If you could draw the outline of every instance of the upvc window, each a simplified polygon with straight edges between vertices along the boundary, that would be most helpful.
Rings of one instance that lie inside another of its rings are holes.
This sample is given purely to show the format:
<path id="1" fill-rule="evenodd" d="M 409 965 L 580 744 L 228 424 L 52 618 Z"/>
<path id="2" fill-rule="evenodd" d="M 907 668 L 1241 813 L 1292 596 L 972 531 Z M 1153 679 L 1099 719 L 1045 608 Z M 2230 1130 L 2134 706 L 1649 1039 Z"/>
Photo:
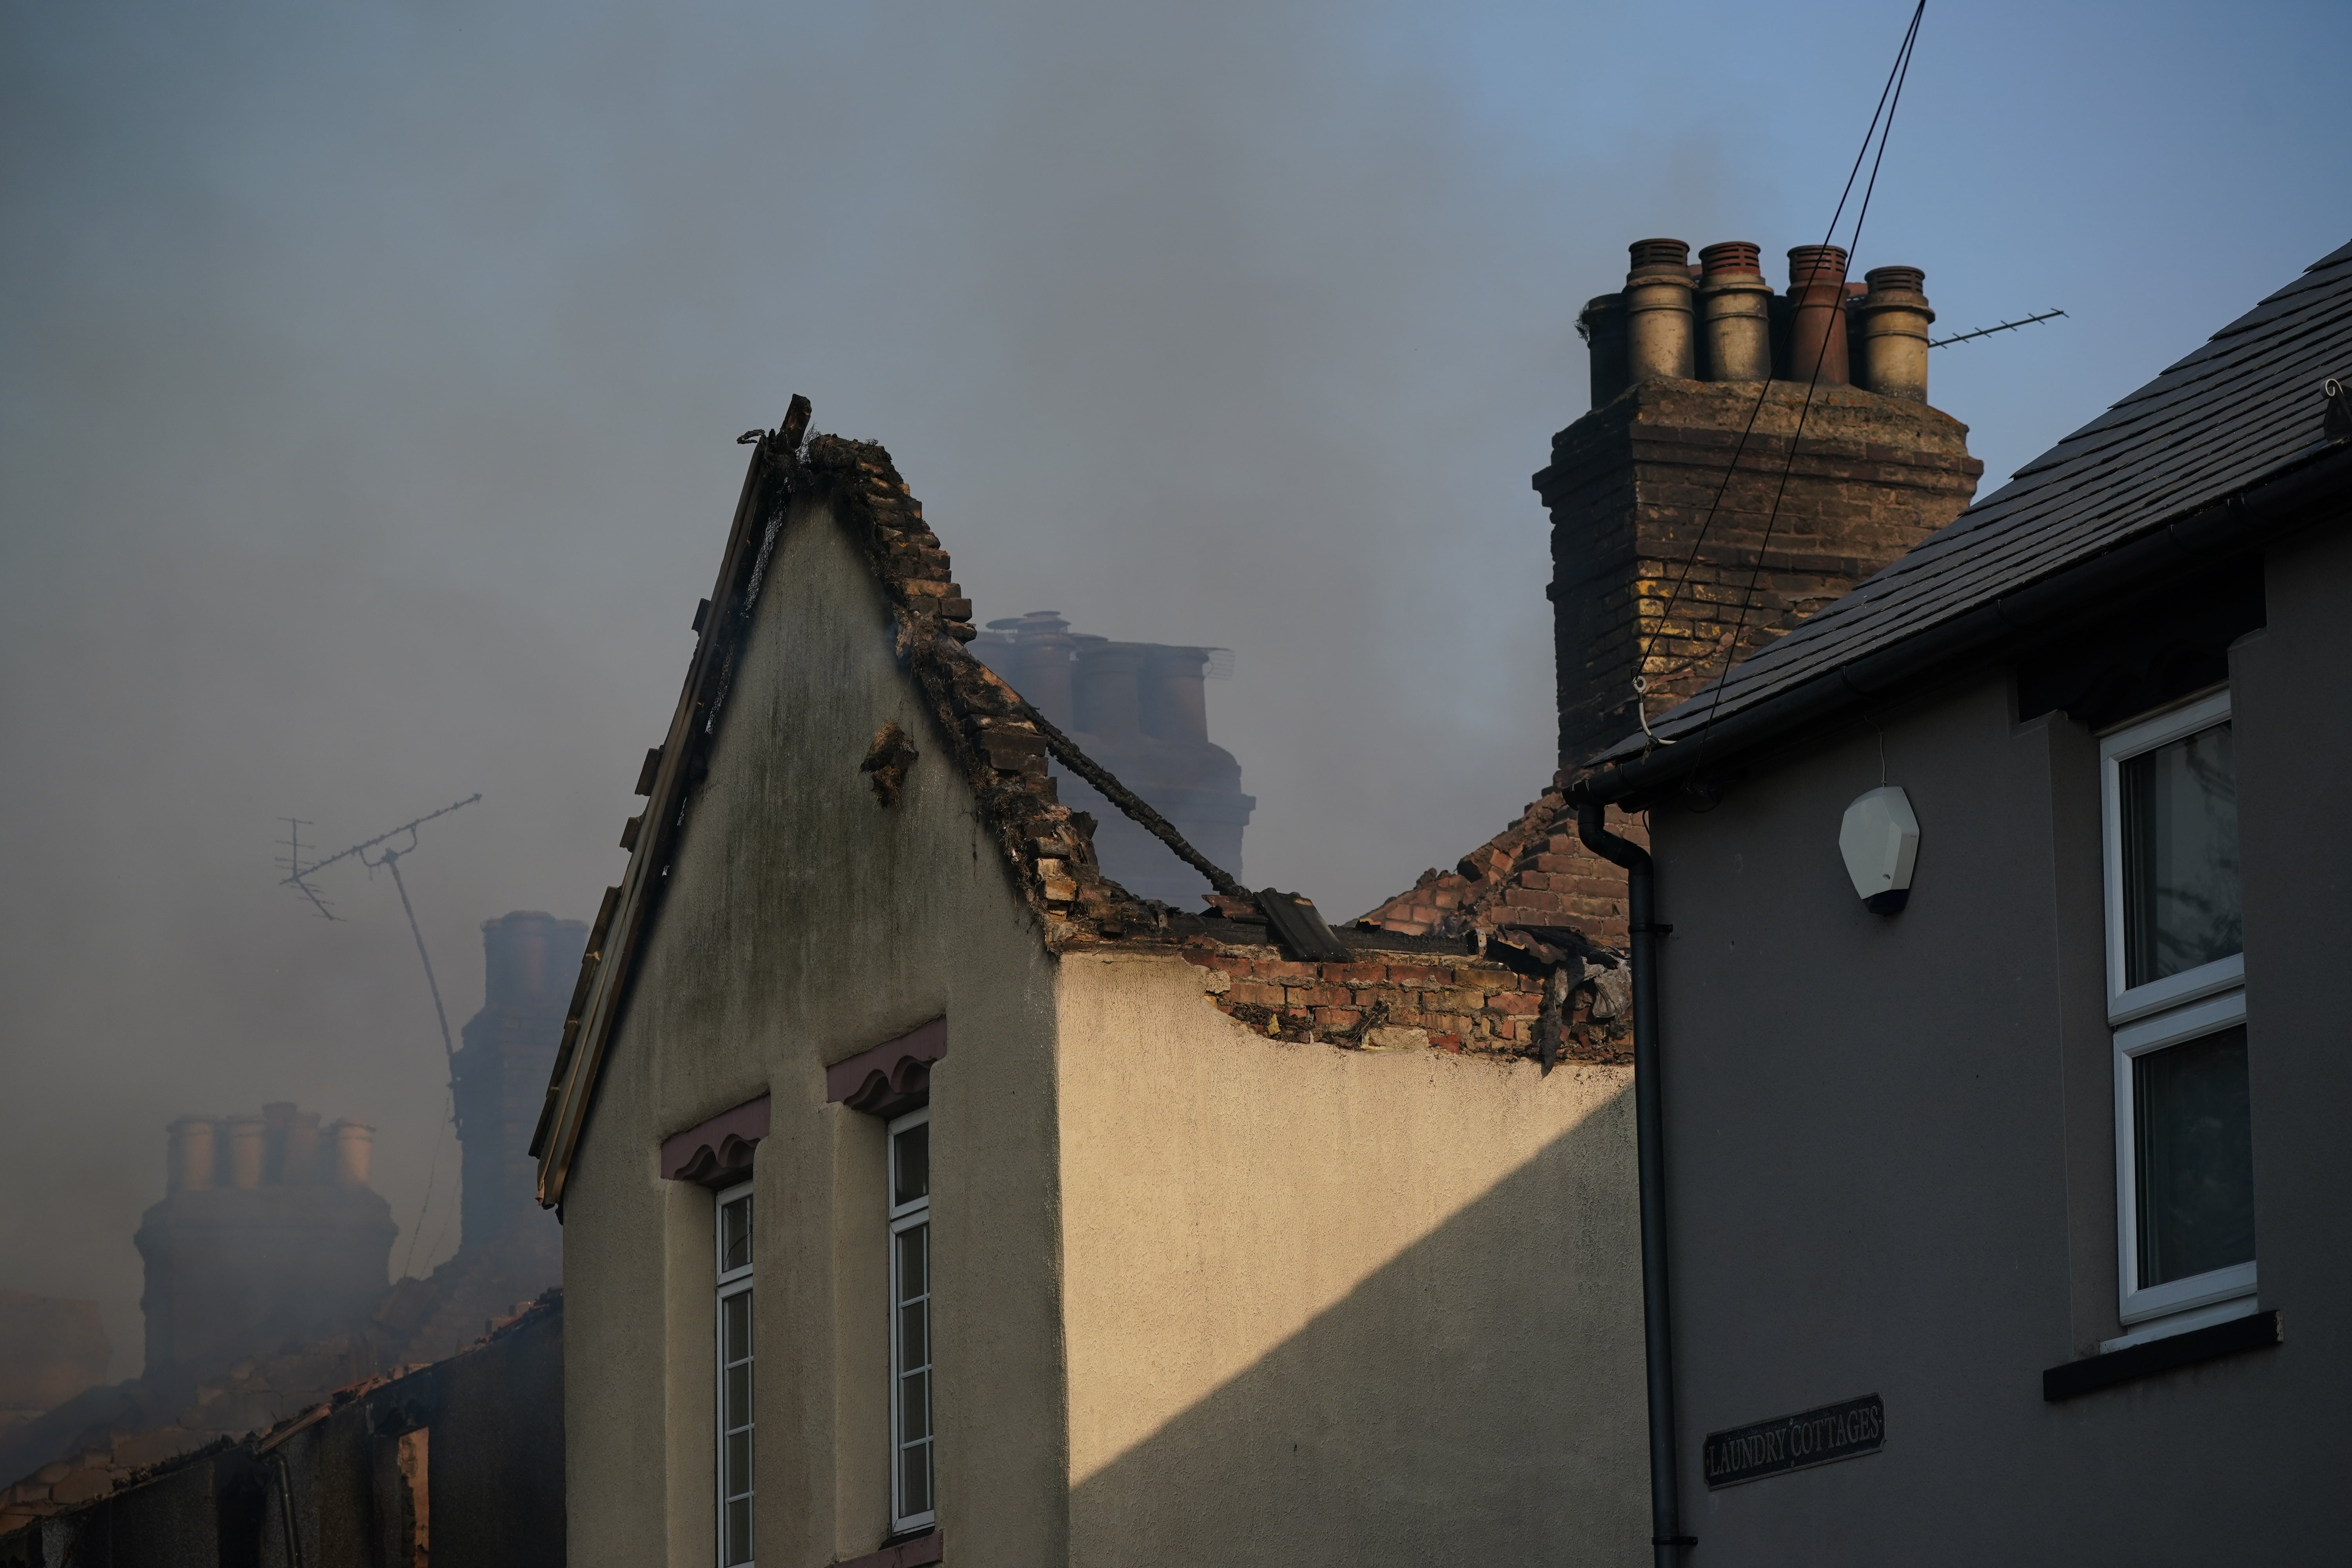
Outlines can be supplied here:
<path id="1" fill-rule="evenodd" d="M 922 1109 L 888 1123 L 890 1205 L 888 1226 L 890 1299 L 892 1303 L 890 1392 L 892 1531 L 896 1533 L 924 1528 L 935 1521 L 935 1461 L 931 1383 L 932 1357 L 931 1269 L 929 1253 L 929 1111 Z"/>
<path id="2" fill-rule="evenodd" d="M 2251 1111 L 2247 1058 L 2234 749 L 2229 694 L 2223 690 L 2128 727 L 2102 742 L 2110 1018 L 2113 1028 L 2117 1158 L 2119 1316 L 2130 1331 L 2102 1348 L 2114 1348 L 2253 1310 L 2256 1279 Z"/>
<path id="3" fill-rule="evenodd" d="M 718 1199 L 716 1232 L 717 1390 L 716 1444 L 718 1568 L 740 1568 L 753 1563 L 753 1268 L 752 1187 L 748 1184 L 722 1191 Z"/>

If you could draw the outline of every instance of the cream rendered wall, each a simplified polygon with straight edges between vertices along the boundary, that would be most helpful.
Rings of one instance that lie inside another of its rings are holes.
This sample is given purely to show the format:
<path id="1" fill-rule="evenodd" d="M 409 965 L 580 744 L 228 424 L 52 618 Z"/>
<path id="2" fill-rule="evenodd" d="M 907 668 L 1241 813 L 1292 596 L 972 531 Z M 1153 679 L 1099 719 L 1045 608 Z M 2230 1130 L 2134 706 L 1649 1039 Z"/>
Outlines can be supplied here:
<path id="1" fill-rule="evenodd" d="M 1267 1040 L 1217 1012 L 1203 997 L 1203 971 L 1172 956 L 1068 955 L 1060 972 L 1060 1154 L 1070 1420 L 1070 1562 L 1087 1568 L 1635 1563 L 1649 1558 L 1638 1242 L 1630 1071 L 1624 1068 L 1505 1062 L 1429 1051 L 1363 1052 Z"/>
<path id="2" fill-rule="evenodd" d="M 690 803 L 678 859 L 610 1054 L 565 1203 L 570 1553 L 578 1565 L 708 1564 L 712 1559 L 710 1194 L 657 1178 L 660 1139 L 763 1092 L 772 1093 L 772 1131 L 756 1158 L 758 1541 L 762 1568 L 823 1564 L 876 1550 L 887 1531 L 887 1295 L 881 1124 L 825 1101 L 824 1067 L 945 1015 L 950 1043 L 932 1086 L 940 1513 L 958 1565 L 1066 1561 L 1066 1467 L 1060 1362 L 1052 965 L 916 688 L 892 658 L 887 604 L 854 545 L 825 510 L 800 502 L 781 532 L 703 782 Z M 883 810 L 858 767 L 878 726 L 897 721 L 919 748 L 900 805 Z"/>

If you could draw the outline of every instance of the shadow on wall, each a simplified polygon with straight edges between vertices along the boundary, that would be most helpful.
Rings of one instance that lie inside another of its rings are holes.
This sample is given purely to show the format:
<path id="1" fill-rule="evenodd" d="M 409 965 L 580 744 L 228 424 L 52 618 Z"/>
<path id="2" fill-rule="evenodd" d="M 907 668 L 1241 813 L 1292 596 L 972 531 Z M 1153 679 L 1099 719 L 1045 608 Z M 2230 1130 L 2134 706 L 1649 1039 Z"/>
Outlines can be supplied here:
<path id="1" fill-rule="evenodd" d="M 1169 1563 L 1331 1565 L 1640 1563 L 1649 1559 L 1638 1236 L 1630 1081 L 1576 1126 L 1242 1373 L 1073 1489 L 1072 1559 L 1102 1568 L 1162 1568 Z"/>

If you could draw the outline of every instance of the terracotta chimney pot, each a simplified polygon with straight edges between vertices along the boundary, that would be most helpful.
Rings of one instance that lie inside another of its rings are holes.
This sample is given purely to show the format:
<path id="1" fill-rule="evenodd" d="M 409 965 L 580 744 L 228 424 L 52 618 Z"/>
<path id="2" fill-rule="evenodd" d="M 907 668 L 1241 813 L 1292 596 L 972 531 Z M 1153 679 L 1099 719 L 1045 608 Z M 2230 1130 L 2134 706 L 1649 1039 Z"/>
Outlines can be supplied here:
<path id="1" fill-rule="evenodd" d="M 1873 268 L 1865 276 L 1869 291 L 1854 311 L 1860 336 L 1861 383 L 1871 391 L 1885 395 L 1923 403 L 1927 401 L 1929 326 L 1936 318 L 1923 291 L 1924 271 L 1908 266 Z"/>
<path id="2" fill-rule="evenodd" d="M 1627 354 L 1625 304 L 1622 294 L 1606 294 L 1591 300 L 1578 318 L 1578 326 L 1590 349 L 1591 404 L 1595 409 L 1614 399 L 1632 384 Z"/>
<path id="3" fill-rule="evenodd" d="M 1723 242 L 1704 247 L 1700 253 L 1703 275 L 1696 292 L 1704 321 L 1703 343 L 1708 379 L 1719 382 L 1757 382 L 1772 378 L 1769 317 L 1771 289 L 1761 269 L 1759 247 L 1748 242 Z"/>
<path id="4" fill-rule="evenodd" d="M 1695 374 L 1695 337 L 1693 328 L 1694 281 L 1690 274 L 1687 245 L 1681 240 L 1655 238 L 1633 243 L 1629 248 L 1633 264 L 1623 293 L 1630 380 L 1636 383 L 1657 378 L 1692 379 Z"/>
<path id="5" fill-rule="evenodd" d="M 1789 250 L 1790 279 L 1789 296 L 1793 305 L 1787 380 L 1822 384 L 1844 384 L 1850 382 L 1845 319 L 1845 272 L 1849 254 L 1842 247 L 1832 246 L 1802 246 Z"/>
<path id="6" fill-rule="evenodd" d="M 242 1190 L 256 1189 L 261 1184 L 265 1163 L 267 1129 L 263 1116 L 246 1114 L 227 1117 L 224 1122 L 227 1150 L 227 1170 L 231 1187 Z"/>
<path id="7" fill-rule="evenodd" d="M 318 1158 L 320 1138 L 320 1118 L 317 1112 L 303 1112 L 297 1115 L 287 1128 L 282 1180 L 289 1184 L 309 1184 L 318 1179 Z"/>
<path id="8" fill-rule="evenodd" d="M 332 1122 L 328 1129 L 333 1139 L 335 1153 L 335 1180 L 339 1184 L 365 1187 L 369 1184 L 372 1173 L 373 1127 L 367 1123 L 347 1119 Z"/>
<path id="9" fill-rule="evenodd" d="M 184 1116 L 169 1124 L 169 1189 L 175 1191 L 210 1190 L 214 1185 L 218 1127 L 214 1118 Z"/>

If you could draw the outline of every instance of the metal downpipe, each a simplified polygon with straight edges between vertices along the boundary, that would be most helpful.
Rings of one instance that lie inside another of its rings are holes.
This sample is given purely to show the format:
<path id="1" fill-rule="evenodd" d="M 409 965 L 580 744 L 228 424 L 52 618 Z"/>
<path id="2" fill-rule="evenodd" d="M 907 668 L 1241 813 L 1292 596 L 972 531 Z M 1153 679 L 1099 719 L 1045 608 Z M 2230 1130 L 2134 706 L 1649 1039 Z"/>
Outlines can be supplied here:
<path id="1" fill-rule="evenodd" d="M 1578 833 L 1586 848 L 1627 869 L 1636 1088 L 1637 1153 L 1654 1559 L 1656 1568 L 1675 1568 L 1679 1549 L 1696 1541 L 1681 1533 L 1663 1142 L 1663 1104 L 1659 1068 L 1656 942 L 1664 930 L 1655 921 L 1653 858 L 1643 847 L 1606 830 L 1602 803 L 1578 795 Z"/>

